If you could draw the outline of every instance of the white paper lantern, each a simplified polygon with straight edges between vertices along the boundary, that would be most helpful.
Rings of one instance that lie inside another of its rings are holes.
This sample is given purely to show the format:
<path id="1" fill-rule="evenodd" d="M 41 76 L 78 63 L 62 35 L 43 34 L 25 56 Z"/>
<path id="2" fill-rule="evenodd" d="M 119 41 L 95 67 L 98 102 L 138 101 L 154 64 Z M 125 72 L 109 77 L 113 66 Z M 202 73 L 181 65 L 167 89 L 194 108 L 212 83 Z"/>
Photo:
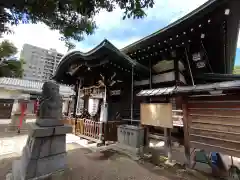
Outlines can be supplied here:
<path id="1" fill-rule="evenodd" d="M 99 103 L 99 99 L 95 98 L 90 98 L 88 104 L 88 111 L 91 116 L 95 116 L 98 110 Z"/>
<path id="2" fill-rule="evenodd" d="M 84 100 L 82 98 L 78 98 L 77 104 L 77 108 L 76 113 L 77 115 L 81 115 L 83 113 L 84 107 Z"/>

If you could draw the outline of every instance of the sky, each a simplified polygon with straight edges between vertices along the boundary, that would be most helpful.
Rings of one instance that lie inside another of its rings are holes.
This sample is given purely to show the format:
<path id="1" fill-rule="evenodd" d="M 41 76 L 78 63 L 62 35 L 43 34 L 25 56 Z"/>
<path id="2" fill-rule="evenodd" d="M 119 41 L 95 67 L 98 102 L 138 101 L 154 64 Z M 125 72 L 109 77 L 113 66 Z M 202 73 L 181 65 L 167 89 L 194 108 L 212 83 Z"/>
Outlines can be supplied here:
<path id="1" fill-rule="evenodd" d="M 116 9 L 112 12 L 101 11 L 95 18 L 98 27 L 94 34 L 90 36 L 86 36 L 84 41 L 78 42 L 73 41 L 76 45 L 76 49 L 81 51 L 86 52 L 90 50 L 100 43 L 102 40 L 107 39 L 118 48 L 122 48 L 154 32 L 162 28 L 180 18 L 195 9 L 199 6 L 206 2 L 208 0 L 183 0 L 179 1 L 173 0 L 155 0 L 155 4 L 153 8 L 145 11 L 147 15 L 144 19 L 128 19 L 122 20 L 123 13 L 120 9 Z M 68 51 L 63 42 L 58 39 L 61 37 L 58 31 L 54 31 L 49 29 L 46 25 L 42 24 L 20 24 L 20 25 L 12 27 L 12 30 L 16 33 L 8 35 L 4 35 L 4 39 L 8 39 L 14 43 L 20 51 L 24 43 L 30 44 L 47 49 L 52 48 L 56 49 L 59 52 L 64 54 Z M 240 48 L 240 37 L 238 40 L 238 48 Z M 240 64 L 240 58 L 239 58 L 238 64 Z"/>

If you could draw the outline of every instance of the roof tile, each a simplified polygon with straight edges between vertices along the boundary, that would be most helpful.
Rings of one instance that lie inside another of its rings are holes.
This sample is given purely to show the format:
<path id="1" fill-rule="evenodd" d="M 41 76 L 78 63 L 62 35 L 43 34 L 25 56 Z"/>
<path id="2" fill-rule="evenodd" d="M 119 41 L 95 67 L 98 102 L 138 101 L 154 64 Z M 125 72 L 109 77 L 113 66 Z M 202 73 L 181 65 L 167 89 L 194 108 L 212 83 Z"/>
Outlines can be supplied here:
<path id="1" fill-rule="evenodd" d="M 0 87 L 8 88 L 13 89 L 13 88 L 19 90 L 34 92 L 39 93 L 42 91 L 43 82 L 39 81 L 27 80 L 15 78 L 3 77 L 1 78 L 0 79 Z M 60 94 L 65 95 L 73 95 L 75 94 L 72 87 L 60 84 Z"/>

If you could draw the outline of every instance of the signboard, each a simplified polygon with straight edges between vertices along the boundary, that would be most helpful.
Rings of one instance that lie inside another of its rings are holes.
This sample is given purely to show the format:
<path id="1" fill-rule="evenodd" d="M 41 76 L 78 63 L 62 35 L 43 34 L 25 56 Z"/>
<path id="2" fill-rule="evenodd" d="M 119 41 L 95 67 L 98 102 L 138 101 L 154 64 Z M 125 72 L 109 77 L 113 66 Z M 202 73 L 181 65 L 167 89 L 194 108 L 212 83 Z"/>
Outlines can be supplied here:
<path id="1" fill-rule="evenodd" d="M 121 94 L 121 90 L 113 90 L 111 91 L 110 92 L 111 97 L 112 96 L 116 96 Z"/>
<path id="2" fill-rule="evenodd" d="M 141 124 L 146 125 L 148 125 L 158 127 L 169 128 L 173 128 L 172 111 L 172 104 L 170 103 L 143 103 L 145 104 L 141 104 L 140 115 L 141 120 Z"/>

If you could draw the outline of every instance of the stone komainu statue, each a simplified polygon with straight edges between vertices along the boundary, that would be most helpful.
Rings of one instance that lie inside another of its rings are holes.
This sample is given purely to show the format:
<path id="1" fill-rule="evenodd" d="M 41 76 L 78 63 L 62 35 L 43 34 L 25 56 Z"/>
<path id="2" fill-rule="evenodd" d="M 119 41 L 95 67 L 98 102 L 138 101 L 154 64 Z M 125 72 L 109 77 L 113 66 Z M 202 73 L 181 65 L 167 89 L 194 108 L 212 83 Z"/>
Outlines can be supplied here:
<path id="1" fill-rule="evenodd" d="M 50 81 L 44 83 L 42 89 L 42 94 L 39 105 L 38 116 L 39 119 L 43 119 L 48 120 L 46 119 L 53 120 L 61 120 L 62 116 L 62 99 L 59 92 L 59 85 L 54 82 Z"/>

